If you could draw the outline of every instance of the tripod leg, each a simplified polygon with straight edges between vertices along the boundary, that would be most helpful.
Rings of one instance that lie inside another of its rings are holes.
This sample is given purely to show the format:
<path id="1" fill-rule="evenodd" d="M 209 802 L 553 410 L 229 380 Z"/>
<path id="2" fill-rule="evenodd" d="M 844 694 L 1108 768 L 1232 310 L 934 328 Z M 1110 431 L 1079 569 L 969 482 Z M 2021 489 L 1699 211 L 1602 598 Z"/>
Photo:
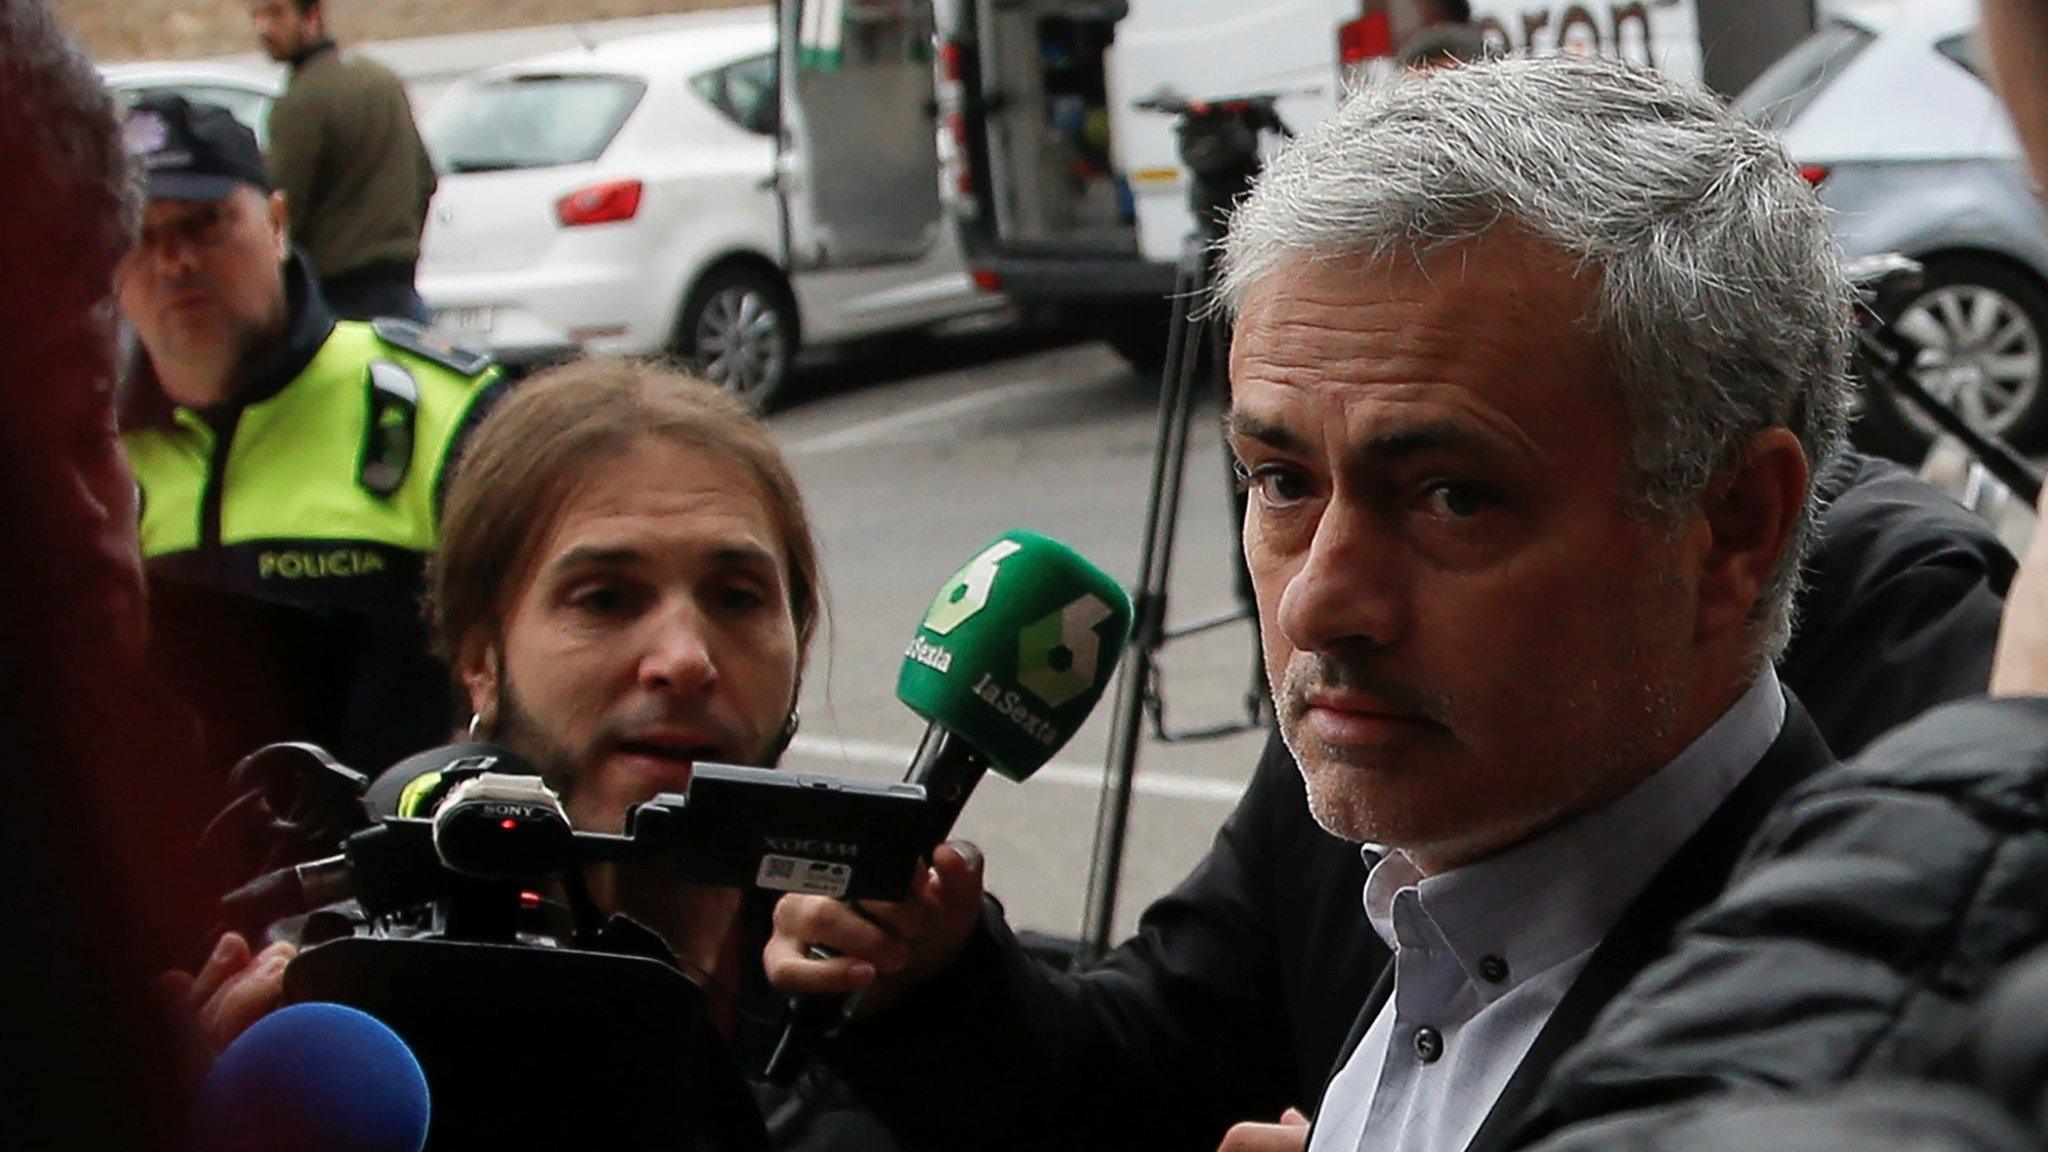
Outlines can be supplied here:
<path id="1" fill-rule="evenodd" d="M 1206 296 L 1209 272 L 1208 247 L 1198 236 L 1184 246 L 1176 281 L 1175 306 L 1159 408 L 1159 424 L 1148 499 L 1133 631 L 1118 678 L 1111 723 L 1103 801 L 1099 809 L 1082 927 L 1081 958 L 1084 962 L 1103 955 L 1109 948 L 1129 817 L 1135 767 L 1144 716 L 1144 696 L 1156 655 L 1164 639 L 1168 572 L 1176 529 L 1190 424 L 1205 326 L 1187 313 Z"/>

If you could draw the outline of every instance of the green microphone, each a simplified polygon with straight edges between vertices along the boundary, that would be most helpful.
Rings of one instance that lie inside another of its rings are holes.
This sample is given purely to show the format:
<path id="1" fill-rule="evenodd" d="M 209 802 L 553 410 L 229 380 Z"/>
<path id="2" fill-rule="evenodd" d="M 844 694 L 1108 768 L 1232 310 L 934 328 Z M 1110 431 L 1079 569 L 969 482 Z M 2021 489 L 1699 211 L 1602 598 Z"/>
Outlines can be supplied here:
<path id="1" fill-rule="evenodd" d="M 1133 614 L 1129 597 L 1115 580 L 1065 545 L 1034 533 L 1012 530 L 987 545 L 943 586 L 910 640 L 898 679 L 897 698 L 931 724 L 904 780 L 924 786 L 933 816 L 932 847 L 944 838 L 981 775 L 989 768 L 1020 783 L 1045 763 L 1076 733 L 1107 687 L 1127 639 Z"/>
<path id="2" fill-rule="evenodd" d="M 1132 626 L 1133 606 L 1121 585 L 1066 545 L 1019 529 L 1004 534 L 986 546 L 943 586 L 911 638 L 898 679 L 897 698 L 930 723 L 904 779 L 925 789 L 928 807 L 927 853 L 945 839 L 980 778 L 990 769 L 1021 782 L 1052 758 L 1081 726 L 1112 678 Z M 765 1074 L 773 1083 L 790 1084 L 807 1061 L 818 1039 L 843 1019 L 851 1004 L 845 997 L 799 997 Z"/>

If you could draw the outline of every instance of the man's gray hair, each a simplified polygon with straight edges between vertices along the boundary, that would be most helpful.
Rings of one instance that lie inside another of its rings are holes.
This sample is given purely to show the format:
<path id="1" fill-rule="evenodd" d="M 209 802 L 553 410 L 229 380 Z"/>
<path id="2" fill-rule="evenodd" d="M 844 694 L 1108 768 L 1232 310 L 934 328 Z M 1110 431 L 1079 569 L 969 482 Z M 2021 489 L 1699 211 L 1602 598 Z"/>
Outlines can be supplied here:
<path id="1" fill-rule="evenodd" d="M 1258 280 L 1297 260 L 1420 258 L 1498 228 L 1516 229 L 1557 249 L 1599 279 L 1589 329 L 1608 347 L 1633 429 L 1634 495 L 1649 513 L 1675 518 L 1762 430 L 1782 424 L 1797 436 L 1815 473 L 1841 447 L 1848 413 L 1847 361 L 1853 298 L 1820 203 L 1775 139 L 1729 112 L 1712 94 L 1607 57 L 1550 56 L 1508 59 L 1410 74 L 1358 94 L 1274 160 L 1235 215 L 1223 246 L 1218 299 L 1233 314 Z M 1756 610 L 1763 656 L 1775 660 L 1789 638 L 1799 567 L 1816 511 L 1810 487 L 1789 548 Z"/>

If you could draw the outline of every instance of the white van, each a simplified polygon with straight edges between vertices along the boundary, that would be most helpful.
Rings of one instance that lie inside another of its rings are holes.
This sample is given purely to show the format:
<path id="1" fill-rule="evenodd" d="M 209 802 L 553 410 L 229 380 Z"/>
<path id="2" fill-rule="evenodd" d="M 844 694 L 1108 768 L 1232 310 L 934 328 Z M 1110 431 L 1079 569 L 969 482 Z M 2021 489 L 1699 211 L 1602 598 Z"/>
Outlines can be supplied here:
<path id="1" fill-rule="evenodd" d="M 1277 92 L 1282 117 L 1298 131 L 1330 113 L 1345 88 L 1391 67 L 1397 33 L 1411 17 L 1411 0 L 930 0 L 938 41 L 935 62 L 941 197 L 977 284 L 1028 306 L 1048 306 L 1090 322 L 1138 367 L 1159 363 L 1175 262 L 1191 223 L 1170 118 L 1138 109 L 1141 100 L 1166 94 L 1199 100 Z M 1732 94 L 1814 25 L 1812 0 L 1475 0 L 1474 14 L 1498 49 L 1616 52 Z M 858 26 L 864 11 L 919 9 L 925 1 L 802 0 L 799 38 Z"/>

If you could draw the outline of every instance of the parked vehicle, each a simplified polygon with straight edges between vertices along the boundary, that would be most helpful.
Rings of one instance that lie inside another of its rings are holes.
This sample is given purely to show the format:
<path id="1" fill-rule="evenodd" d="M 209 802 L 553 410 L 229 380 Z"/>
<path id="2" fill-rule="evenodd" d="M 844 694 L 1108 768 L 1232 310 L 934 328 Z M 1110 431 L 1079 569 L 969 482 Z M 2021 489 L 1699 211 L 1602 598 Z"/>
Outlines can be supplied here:
<path id="1" fill-rule="evenodd" d="M 1141 101 L 1162 96 L 1202 99 L 1279 92 L 1279 114 L 1298 131 L 1333 111 L 1346 87 L 1391 72 L 1398 29 L 1413 7 L 1402 0 L 1028 0 L 927 0 L 935 8 L 942 195 L 978 283 L 1025 303 L 1089 318 L 1135 365 L 1151 370 L 1162 357 L 1174 263 L 1192 226 L 1170 118 L 1140 110 Z M 1476 0 L 1473 13 L 1496 48 L 1615 52 L 1732 93 L 1813 26 L 1812 3 L 1781 0 L 1600 0 L 1585 3 Z M 865 5 L 858 0 L 806 0 L 806 7 L 826 12 L 811 23 L 829 34 L 835 9 L 854 27 Z"/>
<path id="2" fill-rule="evenodd" d="M 2048 447 L 2048 388 L 2043 381 L 2043 339 L 2048 336 L 2048 224 L 2027 176 L 2013 129 L 1987 78 L 1975 39 L 1976 5 L 1968 0 L 1915 0 L 1911 3 L 1841 5 L 1806 39 L 1741 94 L 1736 106 L 1777 132 L 1834 214 L 1835 232 L 1849 258 L 1896 250 L 1925 265 L 1924 287 L 1885 319 L 1921 347 L 1916 369 L 1923 384 L 1976 425 L 2030 451 Z M 1857 435 L 1869 448 L 1915 461 L 1934 431 L 1922 415 L 1880 389 L 1865 394 Z"/>
<path id="3" fill-rule="evenodd" d="M 489 69 L 454 86 L 428 115 L 424 136 L 444 174 L 427 225 L 417 285 L 444 333 L 518 364 L 583 351 L 611 354 L 670 354 L 764 408 L 782 391 L 799 348 L 908 329 L 1007 305 L 974 289 L 947 231 L 937 227 L 930 123 L 913 101 L 892 117 L 847 107 L 848 125 L 824 134 L 786 123 L 778 89 L 776 27 L 764 10 L 740 23 L 628 37 Z M 904 73 L 927 85 L 927 65 L 900 47 L 895 68 L 862 58 L 831 75 L 900 84 Z M 855 170 L 887 165 L 896 141 L 907 135 L 923 138 L 924 166 L 862 178 Z M 921 201 L 932 203 L 931 227 L 888 230 Z"/>
<path id="4" fill-rule="evenodd" d="M 234 68 L 222 64 L 151 63 L 104 64 L 100 69 L 101 78 L 124 105 L 146 96 L 168 94 L 182 95 L 189 101 L 222 106 L 256 134 L 259 144 L 267 145 L 267 124 L 270 107 L 283 91 L 283 75 L 276 67 Z"/>

